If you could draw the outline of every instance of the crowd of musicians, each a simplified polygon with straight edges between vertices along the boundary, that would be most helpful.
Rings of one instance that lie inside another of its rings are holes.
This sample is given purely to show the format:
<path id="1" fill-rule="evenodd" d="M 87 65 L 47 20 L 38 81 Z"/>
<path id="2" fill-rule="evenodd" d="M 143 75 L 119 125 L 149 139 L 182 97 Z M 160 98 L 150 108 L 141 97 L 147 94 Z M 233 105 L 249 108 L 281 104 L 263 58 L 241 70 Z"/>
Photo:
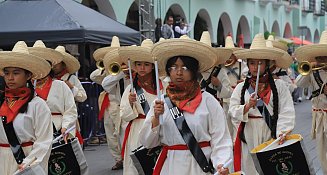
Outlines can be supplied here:
<path id="1" fill-rule="evenodd" d="M 179 38 L 161 39 L 155 44 L 149 39 L 144 40 L 140 46 L 120 46 L 119 38 L 114 35 L 110 46 L 97 49 L 93 55 L 98 67 L 90 76 L 91 80 L 102 86 L 104 90 L 99 97 L 99 119 L 103 120 L 109 149 L 116 163 L 110 168 L 114 170 L 123 169 L 123 175 L 137 175 L 145 167 L 144 162 L 140 162 L 141 168 L 132 156 L 143 149 L 149 150 L 160 147 L 160 151 L 150 168 L 153 175 L 181 175 L 220 174 L 224 175 L 235 172 L 251 175 L 259 174 L 250 151 L 270 139 L 278 139 L 281 146 L 285 142 L 295 126 L 295 112 L 292 95 L 295 86 L 312 89 L 312 137 L 317 141 L 317 150 L 323 173 L 327 174 L 327 31 L 323 31 L 319 44 L 303 46 L 296 49 L 292 56 L 287 52 L 288 48 L 285 43 L 275 40 L 272 35 L 266 40 L 263 34 L 256 34 L 249 49 L 235 47 L 231 36 L 227 36 L 224 47 L 212 47 L 209 32 L 203 32 L 200 42 L 183 35 Z M 1 91 L 0 124 L 0 175 L 11 175 L 34 165 L 39 165 L 46 175 L 52 171 L 49 160 L 55 139 L 60 136 L 62 144 L 68 144 L 75 138 L 83 143 L 79 130 L 76 103 L 87 100 L 87 95 L 75 73 L 80 67 L 78 60 L 67 52 L 62 45 L 54 49 L 49 48 L 39 39 L 31 48 L 23 41 L 17 42 L 11 51 L 0 51 L 0 61 L 1 77 L 5 85 Z M 293 80 L 288 76 L 288 70 L 295 58 L 299 63 L 298 68 L 301 74 Z M 61 171 L 60 164 L 55 164 L 54 170 Z"/>

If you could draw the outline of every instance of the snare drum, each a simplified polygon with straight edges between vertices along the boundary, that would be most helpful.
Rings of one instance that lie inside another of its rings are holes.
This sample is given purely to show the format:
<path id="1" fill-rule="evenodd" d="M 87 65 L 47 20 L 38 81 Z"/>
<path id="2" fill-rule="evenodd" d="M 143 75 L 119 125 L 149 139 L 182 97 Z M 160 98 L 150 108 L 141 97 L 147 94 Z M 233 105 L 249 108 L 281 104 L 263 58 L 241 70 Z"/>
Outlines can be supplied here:
<path id="1" fill-rule="evenodd" d="M 251 155 L 253 159 L 256 169 L 259 174 L 272 174 L 276 175 L 293 174 L 305 175 L 314 174 L 313 165 L 312 167 L 312 162 L 310 163 L 303 144 L 303 139 L 301 135 L 297 134 L 293 134 L 291 135 L 287 135 L 285 142 L 281 145 L 276 144 L 272 144 L 274 140 L 274 138 L 256 147 L 251 151 Z"/>

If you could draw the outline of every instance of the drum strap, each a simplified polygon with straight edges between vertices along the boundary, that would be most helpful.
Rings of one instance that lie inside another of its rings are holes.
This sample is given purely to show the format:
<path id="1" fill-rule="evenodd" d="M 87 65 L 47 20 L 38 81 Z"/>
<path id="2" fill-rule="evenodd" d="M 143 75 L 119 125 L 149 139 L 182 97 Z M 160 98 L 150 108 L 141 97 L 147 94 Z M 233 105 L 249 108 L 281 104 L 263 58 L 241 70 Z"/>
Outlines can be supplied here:
<path id="1" fill-rule="evenodd" d="M 198 142 L 194 136 L 187 123 L 182 112 L 173 104 L 167 95 L 165 95 L 165 101 L 167 104 L 170 112 L 175 123 L 187 146 L 195 159 L 203 171 L 203 172 L 207 173 L 209 172 L 213 174 L 215 170 L 213 167 L 212 162 L 207 160 L 207 159 L 200 146 Z"/>
<path id="2" fill-rule="evenodd" d="M 323 82 L 320 76 L 319 71 L 313 71 L 314 78 L 319 87 L 319 89 L 315 90 L 312 92 L 312 96 L 309 98 L 311 99 L 320 95 L 321 91 L 323 87 Z M 327 95 L 326 96 L 327 98 Z"/>
<path id="3" fill-rule="evenodd" d="M 26 157 L 23 150 L 21 145 L 16 134 L 13 126 L 13 122 L 7 123 L 7 117 L 3 116 L 2 119 L 3 126 L 9 143 L 11 149 L 14 157 L 18 165 L 19 163 L 19 165 L 24 161 L 22 160 Z"/>
<path id="4" fill-rule="evenodd" d="M 135 89 L 139 99 L 141 105 L 145 115 L 147 115 L 147 114 L 150 109 L 150 108 L 145 95 L 143 90 L 142 89 L 138 84 L 137 82 L 137 78 L 135 78 L 134 83 L 133 81 L 134 87 Z"/>

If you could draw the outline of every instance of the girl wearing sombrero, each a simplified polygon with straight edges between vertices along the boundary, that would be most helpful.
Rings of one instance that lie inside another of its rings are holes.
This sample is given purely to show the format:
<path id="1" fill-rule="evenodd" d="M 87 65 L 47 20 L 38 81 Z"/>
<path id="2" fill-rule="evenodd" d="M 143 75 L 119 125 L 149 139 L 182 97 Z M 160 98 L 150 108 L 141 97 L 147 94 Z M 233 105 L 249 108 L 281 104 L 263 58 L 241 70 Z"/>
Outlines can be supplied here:
<path id="1" fill-rule="evenodd" d="M 229 112 L 234 120 L 241 122 L 238 128 L 237 134 L 234 147 L 234 167 L 235 171 L 244 171 L 244 173 L 253 175 L 258 174 L 256 170 L 252 159 L 250 155 L 251 150 L 260 144 L 272 138 L 276 138 L 287 132 L 293 130 L 295 122 L 295 113 L 291 95 L 283 81 L 278 79 L 274 80 L 269 68 L 271 64 L 276 64 L 277 67 L 284 68 L 289 68 L 290 61 L 279 59 L 284 54 L 271 47 L 267 47 L 263 34 L 257 34 L 254 38 L 252 43 L 250 49 L 241 50 L 234 52 L 235 56 L 240 59 L 246 59 L 249 69 L 249 74 L 245 81 L 237 85 L 230 100 L 230 107 Z M 284 140 L 284 135 L 281 139 L 280 145 Z"/>
<path id="2" fill-rule="evenodd" d="M 312 91 L 312 126 L 312 136 L 315 140 L 316 138 L 318 155 L 320 159 L 321 167 L 323 171 L 323 174 L 327 174 L 327 147 L 326 145 L 327 139 L 327 85 L 326 87 L 327 80 L 327 35 L 327 30 L 322 32 L 319 44 L 309 45 L 300 47 L 294 52 L 299 62 L 307 61 L 314 67 L 321 67 L 321 69 L 315 70 L 308 72 L 308 75 L 300 75 L 296 78 L 297 86 L 305 88 L 311 87 Z"/>
<path id="3" fill-rule="evenodd" d="M 68 53 L 66 52 L 65 47 L 61 46 L 58 46 L 55 50 L 61 53 L 62 55 L 62 62 L 59 63 L 53 66 L 52 70 L 53 70 L 56 79 L 64 81 L 69 87 L 72 91 L 76 102 L 84 102 L 87 98 L 86 92 L 85 91 L 82 85 L 77 76 L 73 74 L 78 71 L 80 67 L 80 64 L 78 60 L 74 57 Z"/>
<path id="4" fill-rule="evenodd" d="M 134 175 L 138 174 L 130 156 L 131 152 L 140 146 L 141 146 L 139 139 L 141 127 L 143 126 L 144 120 L 149 110 L 149 107 L 156 98 L 157 92 L 156 93 L 157 88 L 164 89 L 160 82 L 160 87 L 156 87 L 155 78 L 154 66 L 154 62 L 151 53 L 151 49 L 153 45 L 152 40 L 147 39 L 142 42 L 141 46 L 131 46 L 119 48 L 119 54 L 123 61 L 123 62 L 128 63 L 127 59 L 130 59 L 131 63 L 136 74 L 133 78 L 133 90 L 131 90 L 131 84 L 126 88 L 123 94 L 120 105 L 120 116 L 124 122 L 129 122 L 126 129 L 122 147 L 122 156 L 124 160 L 123 167 L 124 165 L 123 174 L 126 175 Z"/>
<path id="5" fill-rule="evenodd" d="M 166 40 L 155 44 L 152 51 L 153 56 L 158 58 L 159 70 L 169 76 L 171 80 L 165 92 L 166 95 L 162 95 L 161 99 L 152 104 L 140 134 L 140 140 L 143 145 L 148 148 L 152 148 L 163 144 L 163 149 L 157 161 L 154 171 L 155 175 L 161 174 L 164 175 L 169 174 L 190 175 L 213 174 L 216 169 L 221 174 L 228 174 L 227 165 L 224 169 L 222 165 L 231 159 L 232 149 L 232 142 L 228 130 L 225 117 L 224 112 L 219 103 L 212 95 L 207 92 L 201 92 L 200 86 L 197 80 L 199 73 L 210 69 L 217 60 L 216 54 L 212 47 L 204 43 L 190 39 L 186 36 L 180 37 L 182 38 Z M 182 129 L 177 127 L 183 125 Z"/>
<path id="6" fill-rule="evenodd" d="M 64 134 L 66 130 L 74 126 L 76 122 L 77 118 L 77 110 L 76 106 L 72 92 L 66 84 L 65 82 L 58 80 L 53 80 L 54 76 L 52 69 L 48 75 L 41 79 L 37 80 L 36 86 L 35 90 L 38 96 L 45 100 L 47 104 L 50 109 L 52 116 L 52 121 L 54 125 L 53 130 L 55 136 L 59 136 L 60 134 Z M 37 40 L 33 46 L 28 48 L 30 53 L 31 54 L 42 58 L 47 61 L 52 65 L 56 65 L 62 61 L 62 57 L 60 52 L 53 50 L 55 49 L 46 48 L 45 44 L 41 40 Z M 63 138 L 67 142 L 68 134 Z M 73 137 L 75 137 L 75 131 L 71 132 Z"/>
<path id="7" fill-rule="evenodd" d="M 49 72 L 51 68 L 48 62 L 36 56 L 29 54 L 27 47 L 24 41 L 18 41 L 15 45 L 12 51 L 6 51 L 0 52 L 0 67 L 4 72 L 4 76 L 6 84 L 5 95 L 5 99 L 0 109 L 0 114 L 2 120 L 0 124 L 0 175 L 12 175 L 17 169 L 23 169 L 24 165 L 36 158 L 35 164 L 40 164 L 45 172 L 47 172 L 48 167 L 47 167 L 50 154 L 53 136 L 52 135 L 52 130 L 51 113 L 45 101 L 35 95 L 33 84 L 30 79 L 39 79 L 45 77 Z M 14 144 L 14 147 L 9 146 Z M 15 145 L 20 145 L 19 147 Z"/>

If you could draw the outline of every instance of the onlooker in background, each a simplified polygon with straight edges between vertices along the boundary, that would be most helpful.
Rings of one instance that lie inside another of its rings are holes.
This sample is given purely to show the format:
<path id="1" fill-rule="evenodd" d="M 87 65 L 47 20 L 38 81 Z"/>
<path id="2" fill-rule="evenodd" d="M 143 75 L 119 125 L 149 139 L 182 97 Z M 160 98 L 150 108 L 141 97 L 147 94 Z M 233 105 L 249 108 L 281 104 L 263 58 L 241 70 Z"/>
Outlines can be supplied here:
<path id="1" fill-rule="evenodd" d="M 155 29 L 155 42 L 158 42 L 159 40 L 162 36 L 161 27 L 162 29 L 162 19 L 161 18 L 157 18 L 155 21 L 156 26 Z"/>
<path id="2" fill-rule="evenodd" d="M 191 31 L 191 30 L 193 26 L 190 24 L 186 24 L 183 18 L 179 17 L 176 21 L 174 27 L 174 38 L 180 38 L 180 36 L 184 35 Z"/>
<path id="3" fill-rule="evenodd" d="M 167 39 L 174 38 L 174 34 L 173 25 L 174 21 L 173 16 L 169 16 L 166 21 L 166 24 L 163 25 L 161 29 L 161 33 L 163 38 Z"/>

